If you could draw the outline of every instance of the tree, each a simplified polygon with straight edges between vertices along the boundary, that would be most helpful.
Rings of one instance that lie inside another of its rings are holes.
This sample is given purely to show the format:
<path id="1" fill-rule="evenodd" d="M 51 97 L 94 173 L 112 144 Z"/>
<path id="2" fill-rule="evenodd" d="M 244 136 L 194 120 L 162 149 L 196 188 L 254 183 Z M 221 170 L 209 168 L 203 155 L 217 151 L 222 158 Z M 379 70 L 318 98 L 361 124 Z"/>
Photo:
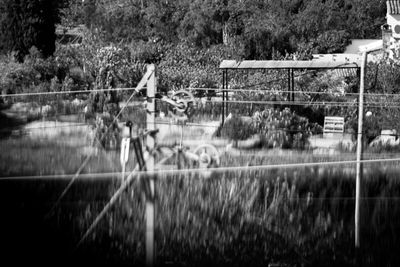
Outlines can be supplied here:
<path id="1" fill-rule="evenodd" d="M 343 13 L 346 14 L 346 26 L 349 30 L 353 38 L 381 38 L 381 32 L 380 28 L 386 21 L 385 17 L 386 15 L 386 1 L 378 0 L 365 1 L 363 0 L 344 0 L 346 8 Z"/>
<path id="2" fill-rule="evenodd" d="M 24 56 L 28 54 L 31 47 L 34 46 L 46 57 L 52 55 L 55 50 L 55 39 L 56 41 L 55 27 L 56 23 L 60 22 L 60 13 L 61 7 L 65 6 L 68 0 L 57 1 L 47 0 L 2 0 L 0 3 L 0 10 L 2 14 L 0 21 L 0 50 L 3 52 L 9 52 L 14 51 L 18 60 L 22 61 Z"/>
<path id="3" fill-rule="evenodd" d="M 302 49 L 309 49 L 312 53 L 317 54 L 323 54 L 342 53 L 345 49 L 351 42 L 350 35 L 347 31 L 341 30 L 340 31 L 336 30 L 328 30 L 319 35 L 315 38 L 309 41 Z"/>
<path id="4" fill-rule="evenodd" d="M 79 0 L 69 0 L 69 4 L 64 8 L 61 11 L 62 16 L 61 24 L 64 26 L 69 27 L 73 27 L 77 25 L 84 24 L 85 22 L 85 10 L 85 1 Z"/>
<path id="5" fill-rule="evenodd" d="M 176 42 L 178 34 L 178 29 L 184 17 L 188 10 L 189 5 L 186 0 L 177 0 L 173 1 L 149 1 L 147 6 L 145 10 L 145 18 L 149 26 L 148 29 L 148 36 L 154 40 L 159 39 L 170 42 Z"/>
<path id="6" fill-rule="evenodd" d="M 186 14 L 184 19 L 181 24 L 180 35 L 181 39 L 185 40 L 200 47 L 208 47 L 211 45 L 221 43 L 222 40 L 217 28 L 216 22 L 209 16 L 210 14 L 206 11 L 202 5 L 195 5 L 193 4 L 190 9 Z"/>

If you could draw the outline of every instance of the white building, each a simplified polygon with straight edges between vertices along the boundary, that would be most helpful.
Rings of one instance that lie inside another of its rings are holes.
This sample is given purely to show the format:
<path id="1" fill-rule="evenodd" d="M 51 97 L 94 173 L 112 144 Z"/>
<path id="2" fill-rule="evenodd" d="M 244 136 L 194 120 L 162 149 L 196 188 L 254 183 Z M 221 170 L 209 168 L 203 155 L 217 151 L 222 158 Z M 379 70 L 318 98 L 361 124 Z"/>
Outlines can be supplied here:
<path id="1" fill-rule="evenodd" d="M 396 60 L 400 60 L 400 0 L 387 0 L 387 24 L 382 26 L 382 32 L 383 48 L 390 58 Z"/>
<path id="2" fill-rule="evenodd" d="M 400 1 L 398 0 L 388 0 L 387 3 L 387 25 L 389 26 L 392 33 L 392 37 L 396 40 L 400 40 Z"/>
<path id="3" fill-rule="evenodd" d="M 387 0 L 387 7 L 386 24 L 381 26 L 382 34 L 382 39 L 354 39 L 350 45 L 346 49 L 344 53 L 347 54 L 358 54 L 364 51 L 378 51 L 376 52 L 370 53 L 369 60 L 372 61 L 377 61 L 383 58 L 388 58 L 394 60 L 400 60 L 400 0 Z"/>

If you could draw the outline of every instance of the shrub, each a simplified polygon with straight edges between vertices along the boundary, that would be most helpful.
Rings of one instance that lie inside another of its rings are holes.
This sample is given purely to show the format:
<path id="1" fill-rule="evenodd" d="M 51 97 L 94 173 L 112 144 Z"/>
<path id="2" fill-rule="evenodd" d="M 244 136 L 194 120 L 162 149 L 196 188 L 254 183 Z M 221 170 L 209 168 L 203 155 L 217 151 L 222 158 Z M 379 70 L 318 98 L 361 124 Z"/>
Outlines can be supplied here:
<path id="1" fill-rule="evenodd" d="M 312 125 L 310 125 L 307 118 L 299 116 L 293 112 L 288 107 L 282 110 L 269 108 L 261 112 L 256 112 L 253 117 L 253 121 L 256 131 L 262 135 L 264 139 L 264 145 L 267 147 L 274 148 L 278 147 L 283 148 L 290 148 L 303 149 L 307 147 L 308 143 L 308 139 L 311 134 Z"/>
<path id="2" fill-rule="evenodd" d="M 139 62 L 143 62 L 147 64 L 151 63 L 155 64 L 160 62 L 164 56 L 164 54 L 167 50 L 171 48 L 172 45 L 166 44 L 163 42 L 152 42 L 136 41 L 138 42 L 134 42 L 127 46 L 127 47 L 130 51 L 132 59 Z"/>
<path id="3" fill-rule="evenodd" d="M 288 107 L 282 110 L 278 109 L 268 108 L 261 112 L 256 112 L 250 121 L 245 121 L 239 115 L 234 115 L 230 118 L 228 117 L 224 125 L 218 129 L 216 135 L 220 132 L 222 137 L 228 138 L 233 141 L 244 140 L 255 134 L 260 134 L 262 137 L 263 146 L 270 148 L 284 148 L 305 149 L 308 145 L 308 139 L 312 133 L 318 133 L 322 132 L 322 127 L 315 123 L 309 123 L 308 119 L 300 116 L 293 112 Z"/>
<path id="4" fill-rule="evenodd" d="M 382 122 L 380 116 L 376 116 L 375 115 L 364 118 L 363 127 L 363 132 L 364 144 L 368 144 L 369 143 L 378 136 L 380 135 L 382 128 Z M 358 125 L 358 115 L 354 114 L 347 123 L 348 127 L 349 128 L 350 128 L 353 134 L 352 138 L 355 140 L 357 139 Z"/>
<path id="5" fill-rule="evenodd" d="M 221 136 L 229 139 L 234 141 L 243 140 L 247 139 L 248 138 L 255 133 L 255 130 L 250 123 L 246 122 L 240 117 L 234 114 L 231 118 L 227 119 L 221 130 Z"/>

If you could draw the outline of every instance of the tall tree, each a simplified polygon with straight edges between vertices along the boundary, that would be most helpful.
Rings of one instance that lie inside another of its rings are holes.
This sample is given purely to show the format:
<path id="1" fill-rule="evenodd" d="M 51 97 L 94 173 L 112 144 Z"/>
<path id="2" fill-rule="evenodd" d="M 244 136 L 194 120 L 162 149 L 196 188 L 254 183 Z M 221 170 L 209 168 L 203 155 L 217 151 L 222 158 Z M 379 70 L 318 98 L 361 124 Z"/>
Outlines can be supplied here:
<path id="1" fill-rule="evenodd" d="M 52 55 L 55 50 L 55 41 L 56 37 L 55 30 L 55 26 L 60 20 L 60 9 L 66 4 L 67 0 L 58 1 L 48 0 L 0 0 L 0 10 L 2 14 L 0 21 L 0 50 L 7 52 L 15 51 L 18 60 L 23 60 L 24 56 L 28 54 L 31 47 L 34 46 L 46 57 Z"/>

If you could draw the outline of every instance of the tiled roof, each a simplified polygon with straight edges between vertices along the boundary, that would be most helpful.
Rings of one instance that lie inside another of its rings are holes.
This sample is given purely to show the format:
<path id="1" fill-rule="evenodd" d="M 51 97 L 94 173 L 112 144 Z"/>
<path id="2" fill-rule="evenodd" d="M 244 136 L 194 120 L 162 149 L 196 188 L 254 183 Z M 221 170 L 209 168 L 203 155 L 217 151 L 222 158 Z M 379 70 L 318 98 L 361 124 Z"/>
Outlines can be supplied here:
<path id="1" fill-rule="evenodd" d="M 400 14 L 400 0 L 388 0 L 387 3 L 387 13 L 390 14 Z"/>

